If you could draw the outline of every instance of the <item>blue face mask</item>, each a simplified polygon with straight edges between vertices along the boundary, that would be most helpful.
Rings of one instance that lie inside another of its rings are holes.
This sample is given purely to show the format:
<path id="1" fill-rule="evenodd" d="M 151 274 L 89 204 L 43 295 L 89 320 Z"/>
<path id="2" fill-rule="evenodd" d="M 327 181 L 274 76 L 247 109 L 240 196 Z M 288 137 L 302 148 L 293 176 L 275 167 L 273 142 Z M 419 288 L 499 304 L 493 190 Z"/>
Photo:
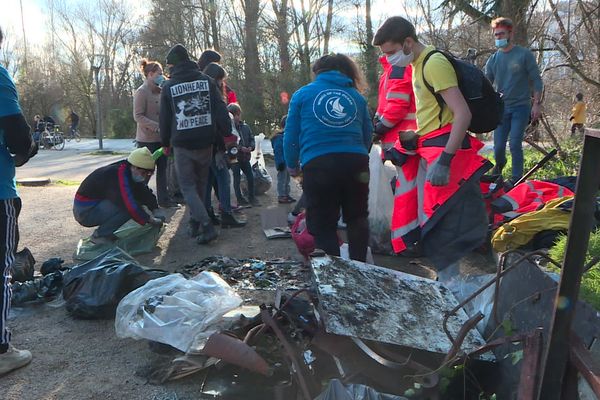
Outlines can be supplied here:
<path id="1" fill-rule="evenodd" d="M 146 178 L 143 176 L 132 173 L 132 178 L 135 182 L 140 183 L 145 182 Z"/>
<path id="2" fill-rule="evenodd" d="M 504 39 L 495 39 L 495 46 L 498 48 L 503 48 L 507 47 L 509 42 L 507 38 L 502 38 Z"/>
<path id="3" fill-rule="evenodd" d="M 160 74 L 154 78 L 154 82 L 157 86 L 161 87 L 165 80 L 165 79 L 164 75 Z"/>

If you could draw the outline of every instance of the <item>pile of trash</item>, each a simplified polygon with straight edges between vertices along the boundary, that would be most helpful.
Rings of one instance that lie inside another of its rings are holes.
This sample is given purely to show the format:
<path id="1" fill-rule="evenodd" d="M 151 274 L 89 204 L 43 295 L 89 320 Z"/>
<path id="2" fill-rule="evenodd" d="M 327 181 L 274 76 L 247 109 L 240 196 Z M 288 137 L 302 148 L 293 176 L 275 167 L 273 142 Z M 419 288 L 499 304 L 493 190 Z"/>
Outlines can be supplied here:
<path id="1" fill-rule="evenodd" d="M 211 271 L 220 275 L 229 285 L 238 290 L 242 289 L 249 290 L 263 289 L 274 290 L 280 285 L 291 290 L 305 288 L 308 280 L 308 271 L 303 267 L 303 263 L 298 261 L 279 259 L 270 260 L 246 259 L 239 259 L 223 256 L 210 256 L 198 262 L 185 265 L 177 271 L 187 277 L 193 277 L 204 271 Z"/>

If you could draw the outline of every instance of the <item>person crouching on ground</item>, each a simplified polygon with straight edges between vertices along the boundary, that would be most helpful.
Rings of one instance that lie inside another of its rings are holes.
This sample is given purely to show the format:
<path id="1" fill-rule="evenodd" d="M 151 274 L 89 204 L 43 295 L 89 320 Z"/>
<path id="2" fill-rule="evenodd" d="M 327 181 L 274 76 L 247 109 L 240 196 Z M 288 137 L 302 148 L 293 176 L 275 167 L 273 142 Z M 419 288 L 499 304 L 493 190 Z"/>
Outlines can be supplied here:
<path id="1" fill-rule="evenodd" d="M 296 200 L 290 196 L 290 176 L 285 164 L 283 145 L 283 137 L 287 116 L 283 116 L 280 123 L 281 131 L 276 132 L 271 139 L 277 173 L 277 182 L 278 202 L 283 204 L 296 202 Z"/>
<path id="2" fill-rule="evenodd" d="M 250 162 L 251 158 L 251 153 L 255 148 L 255 142 L 253 133 L 250 128 L 245 122 L 241 120 L 242 110 L 238 103 L 232 103 L 228 105 L 229 112 L 233 115 L 235 128 L 239 134 L 238 152 L 237 159 L 238 162 L 232 165 L 232 169 L 234 181 L 234 189 L 239 206 L 245 205 L 260 206 L 259 202 L 255 199 L 254 176 Z M 243 172 L 247 179 L 248 199 L 243 196 L 240 188 L 241 172 Z"/>
<path id="3" fill-rule="evenodd" d="M 339 256 L 340 252 L 337 234 L 337 226 L 340 207 L 347 227 L 350 259 L 365 262 L 369 235 L 368 220 L 369 164 L 368 150 L 372 139 L 373 126 L 370 119 L 366 101 L 357 89 L 363 86 L 357 65 L 348 57 L 342 54 L 333 54 L 320 57 L 313 66 L 314 81 L 298 90 L 291 99 L 284 133 L 284 149 L 285 161 L 291 176 L 298 176 L 302 167 L 308 231 L 314 236 L 316 247 L 331 255 Z"/>
<path id="4" fill-rule="evenodd" d="M 155 170 L 155 163 L 148 148 L 144 147 L 132 151 L 126 160 L 122 160 L 97 169 L 84 179 L 75 196 L 73 211 L 76 221 L 86 227 L 97 227 L 92 236 L 92 242 L 96 244 L 112 243 L 118 239 L 114 232 L 131 218 L 140 225 L 149 224 L 160 226 L 164 220 L 157 217 L 158 204 L 156 198 L 151 190 L 147 185 Z"/>

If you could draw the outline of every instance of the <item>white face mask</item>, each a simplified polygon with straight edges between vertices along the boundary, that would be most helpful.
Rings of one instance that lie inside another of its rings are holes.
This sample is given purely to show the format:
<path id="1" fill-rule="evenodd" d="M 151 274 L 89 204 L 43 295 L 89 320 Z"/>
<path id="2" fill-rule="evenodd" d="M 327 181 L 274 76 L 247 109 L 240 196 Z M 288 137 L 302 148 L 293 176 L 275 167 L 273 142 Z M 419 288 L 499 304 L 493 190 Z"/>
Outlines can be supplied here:
<path id="1" fill-rule="evenodd" d="M 403 48 L 402 48 L 392 55 L 385 56 L 389 64 L 394 65 L 400 67 L 405 67 L 413 61 L 414 55 L 412 51 L 408 54 L 404 54 Z"/>

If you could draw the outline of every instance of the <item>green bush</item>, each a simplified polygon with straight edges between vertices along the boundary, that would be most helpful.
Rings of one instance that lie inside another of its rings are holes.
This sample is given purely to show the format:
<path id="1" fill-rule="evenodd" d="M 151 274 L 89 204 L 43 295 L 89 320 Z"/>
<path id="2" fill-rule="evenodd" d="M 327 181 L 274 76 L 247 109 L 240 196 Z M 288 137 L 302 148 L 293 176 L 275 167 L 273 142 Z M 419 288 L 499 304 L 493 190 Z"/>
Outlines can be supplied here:
<path id="1" fill-rule="evenodd" d="M 563 145 L 562 154 L 556 156 L 530 177 L 530 179 L 538 179 L 542 180 L 555 178 L 561 176 L 569 176 L 576 175 L 578 170 L 582 148 L 582 142 L 573 140 L 567 140 Z M 545 156 L 542 153 L 535 149 L 528 147 L 524 149 L 524 173 L 529 170 Z M 507 163 L 503 171 L 503 176 L 510 179 L 512 171 L 512 159 L 510 153 L 507 151 Z M 493 154 L 490 159 L 493 161 Z"/>
<path id="2" fill-rule="evenodd" d="M 113 109 L 109 110 L 108 121 L 108 128 L 105 134 L 112 138 L 131 138 L 135 137 L 136 128 L 136 124 L 133 119 L 131 106 L 124 109 Z"/>
<path id="3" fill-rule="evenodd" d="M 585 301 L 593 306 L 596 310 L 600 310 L 600 266 L 597 264 L 584 274 L 582 278 L 580 293 L 580 299 Z M 600 229 L 591 233 L 586 256 L 586 263 L 590 262 L 593 258 L 600 255 Z M 550 257 L 559 262 L 563 261 L 566 249 L 567 239 L 567 235 L 561 235 L 549 252 Z M 555 272 L 561 272 L 556 268 L 549 268 Z"/>

